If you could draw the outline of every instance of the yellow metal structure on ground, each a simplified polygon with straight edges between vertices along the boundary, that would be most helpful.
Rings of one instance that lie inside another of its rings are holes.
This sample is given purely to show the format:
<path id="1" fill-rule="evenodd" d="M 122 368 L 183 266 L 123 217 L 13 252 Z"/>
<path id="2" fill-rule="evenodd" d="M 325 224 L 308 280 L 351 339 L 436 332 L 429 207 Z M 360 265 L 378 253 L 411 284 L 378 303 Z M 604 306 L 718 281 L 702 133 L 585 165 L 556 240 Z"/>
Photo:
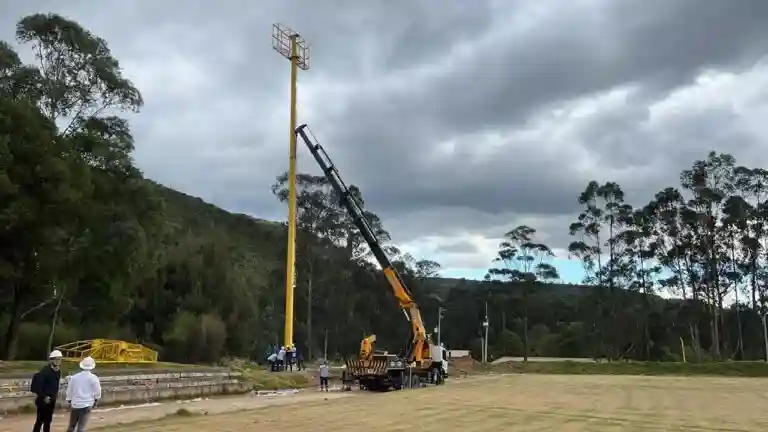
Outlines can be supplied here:
<path id="1" fill-rule="evenodd" d="M 93 340 L 77 341 L 55 347 L 63 353 L 63 360 L 68 361 L 79 361 L 84 358 L 90 356 L 98 363 L 157 363 L 159 354 L 155 351 L 142 345 L 119 340 L 103 339 L 91 339 Z"/>

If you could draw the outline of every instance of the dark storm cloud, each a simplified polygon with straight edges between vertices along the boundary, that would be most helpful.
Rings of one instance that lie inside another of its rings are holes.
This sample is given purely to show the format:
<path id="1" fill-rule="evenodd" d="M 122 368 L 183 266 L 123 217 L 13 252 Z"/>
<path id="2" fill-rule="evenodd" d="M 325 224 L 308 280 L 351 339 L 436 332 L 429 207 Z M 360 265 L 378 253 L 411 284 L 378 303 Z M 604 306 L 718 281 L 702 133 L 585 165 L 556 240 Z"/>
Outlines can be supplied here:
<path id="1" fill-rule="evenodd" d="M 347 164 L 362 176 L 369 169 L 367 195 L 385 210 L 400 207 L 406 212 L 423 202 L 435 204 L 446 203 L 444 193 L 455 198 L 488 211 L 499 211 L 500 205 L 510 211 L 524 211 L 527 205 L 535 212 L 566 211 L 563 195 L 573 193 L 574 174 L 563 159 L 554 158 L 532 166 L 526 153 L 536 153 L 536 146 L 498 152 L 494 160 L 472 165 L 461 154 L 449 162 L 454 169 L 438 170 L 439 176 L 430 176 L 430 157 L 437 143 L 463 133 L 504 129 L 522 125 L 537 111 L 559 101 L 607 90 L 619 85 L 636 84 L 641 91 L 652 91 L 659 99 L 678 86 L 689 83 L 696 74 L 706 69 L 726 69 L 754 64 L 768 49 L 768 1 L 713 2 L 661 0 L 657 1 L 615 2 L 600 10 L 566 6 L 545 16 L 528 29 L 480 42 L 457 63 L 404 91 L 377 92 L 375 86 L 348 99 L 346 108 L 328 123 L 350 125 L 330 135 L 340 152 L 349 152 Z M 632 117 L 618 116 L 594 127 L 611 149 L 595 156 L 620 156 L 639 144 L 621 133 Z M 643 106 L 625 108 L 643 116 Z M 477 178 L 469 180 L 461 172 L 469 170 Z M 541 181 L 536 194 L 529 186 Z M 463 142 L 464 147 L 475 146 L 479 143 Z M 387 191 L 378 190 L 382 183 L 387 184 Z M 555 173 L 545 165 L 557 166 Z M 475 187 L 481 181 L 486 188 Z M 403 188 L 394 189 L 398 181 Z"/>
<path id="2" fill-rule="evenodd" d="M 300 73 L 300 121 L 308 123 L 339 166 L 346 181 L 361 186 L 368 206 L 382 216 L 398 242 L 430 235 L 459 237 L 471 234 L 495 237 L 520 221 L 536 225 L 558 248 L 567 243 L 566 224 L 577 209 L 576 196 L 589 179 L 620 181 L 634 199 L 647 200 L 657 188 L 675 182 L 679 170 L 710 149 L 746 148 L 757 155 L 754 127 L 742 121 L 743 112 L 724 104 L 673 115 L 660 124 L 653 113 L 656 105 L 706 71 L 742 71 L 753 66 L 768 50 L 768 1 L 760 0 L 476 1 L 333 1 L 109 2 L 33 0 L 0 4 L 0 32 L 5 39 L 11 39 L 15 20 L 24 14 L 51 10 L 72 17 L 104 38 L 143 92 L 147 103 L 143 112 L 131 119 L 137 142 L 136 158 L 147 176 L 230 209 L 263 217 L 280 217 L 286 211 L 270 194 L 269 186 L 286 165 L 288 62 L 270 49 L 270 25 L 278 21 L 297 29 L 312 44 L 312 70 Z M 627 90 L 594 109 L 582 108 L 618 89 Z M 300 148 L 300 170 L 318 173 L 307 154 Z M 766 102 L 764 86 L 754 88 L 754 99 Z"/>

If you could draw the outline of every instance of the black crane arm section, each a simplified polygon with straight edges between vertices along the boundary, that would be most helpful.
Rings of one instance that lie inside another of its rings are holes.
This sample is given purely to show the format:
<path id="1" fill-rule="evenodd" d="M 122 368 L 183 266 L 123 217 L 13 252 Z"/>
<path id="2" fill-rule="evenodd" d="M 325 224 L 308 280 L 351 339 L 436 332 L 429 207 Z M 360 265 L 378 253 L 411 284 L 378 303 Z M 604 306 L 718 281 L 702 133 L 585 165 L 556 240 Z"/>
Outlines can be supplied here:
<path id="1" fill-rule="evenodd" d="M 360 205 L 341 178 L 334 164 L 324 149 L 317 141 L 309 130 L 306 124 L 296 127 L 295 133 L 303 140 L 335 191 L 340 197 L 341 203 L 346 209 L 382 269 L 396 297 L 400 307 L 404 312 L 412 327 L 414 344 L 411 359 L 419 364 L 429 352 L 428 341 L 420 312 L 409 290 L 383 250 Z"/>

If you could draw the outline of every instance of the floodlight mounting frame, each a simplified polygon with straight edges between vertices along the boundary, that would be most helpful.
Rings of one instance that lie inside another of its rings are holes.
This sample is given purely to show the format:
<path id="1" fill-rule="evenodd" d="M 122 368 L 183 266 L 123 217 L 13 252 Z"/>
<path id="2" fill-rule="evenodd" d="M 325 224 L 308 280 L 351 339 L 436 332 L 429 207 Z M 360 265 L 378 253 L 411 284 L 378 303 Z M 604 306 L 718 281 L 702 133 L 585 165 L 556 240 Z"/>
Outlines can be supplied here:
<path id="1" fill-rule="evenodd" d="M 298 68 L 307 71 L 310 66 L 310 47 L 306 40 L 302 38 L 299 34 L 288 27 L 281 24 L 277 23 L 272 26 L 272 48 L 290 61 L 293 57 L 292 48 L 292 41 L 295 37 L 296 43 L 296 56 Z"/>

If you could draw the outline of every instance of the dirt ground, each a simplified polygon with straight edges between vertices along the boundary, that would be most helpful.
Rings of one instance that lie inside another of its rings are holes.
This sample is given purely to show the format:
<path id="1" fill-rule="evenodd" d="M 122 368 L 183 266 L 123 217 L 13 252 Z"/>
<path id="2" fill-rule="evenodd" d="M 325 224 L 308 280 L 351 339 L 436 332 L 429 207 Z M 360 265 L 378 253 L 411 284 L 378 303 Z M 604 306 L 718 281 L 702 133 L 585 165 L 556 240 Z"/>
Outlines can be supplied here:
<path id="1" fill-rule="evenodd" d="M 496 375 L 449 382 L 446 386 L 382 394 L 360 393 L 338 393 L 322 394 L 310 391 L 291 396 L 259 397 L 250 396 L 203 401 L 186 404 L 170 403 L 156 407 L 107 412 L 94 417 L 89 430 L 104 426 L 110 431 L 166 432 L 195 430 L 199 432 L 254 430 L 253 426 L 289 427 L 309 431 L 331 430 L 340 432 L 358 430 L 399 431 L 416 429 L 425 432 L 453 430 L 485 432 L 489 430 L 528 431 L 755 431 L 768 429 L 768 380 L 748 378 L 684 378 L 625 376 Z M 207 415 L 175 416 L 159 420 L 125 425 L 128 421 L 138 420 L 151 414 L 155 419 L 176 411 L 182 406 L 193 412 L 208 411 Z M 30 422 L 11 426 L 11 432 L 29 430 Z M 64 428 L 64 419 L 57 419 L 55 431 Z"/>
<path id="2" fill-rule="evenodd" d="M 272 395 L 244 395 L 198 399 L 185 401 L 168 401 L 138 406 L 129 406 L 97 408 L 91 415 L 88 425 L 88 430 L 104 428 L 108 430 L 123 430 L 114 426 L 162 419 L 169 416 L 181 419 L 186 417 L 174 416 L 180 409 L 184 409 L 196 415 L 188 418 L 197 418 L 197 415 L 207 416 L 288 404 L 299 406 L 312 401 L 321 401 L 337 399 L 352 396 L 349 392 L 321 392 L 309 390 L 294 394 Z M 0 432 L 18 432 L 31 430 L 34 420 L 34 415 L 15 415 L 4 418 L 0 416 Z M 68 422 L 68 414 L 61 412 L 56 412 L 52 426 L 53 431 L 65 430 Z M 134 430 L 133 427 L 124 430 Z"/>

